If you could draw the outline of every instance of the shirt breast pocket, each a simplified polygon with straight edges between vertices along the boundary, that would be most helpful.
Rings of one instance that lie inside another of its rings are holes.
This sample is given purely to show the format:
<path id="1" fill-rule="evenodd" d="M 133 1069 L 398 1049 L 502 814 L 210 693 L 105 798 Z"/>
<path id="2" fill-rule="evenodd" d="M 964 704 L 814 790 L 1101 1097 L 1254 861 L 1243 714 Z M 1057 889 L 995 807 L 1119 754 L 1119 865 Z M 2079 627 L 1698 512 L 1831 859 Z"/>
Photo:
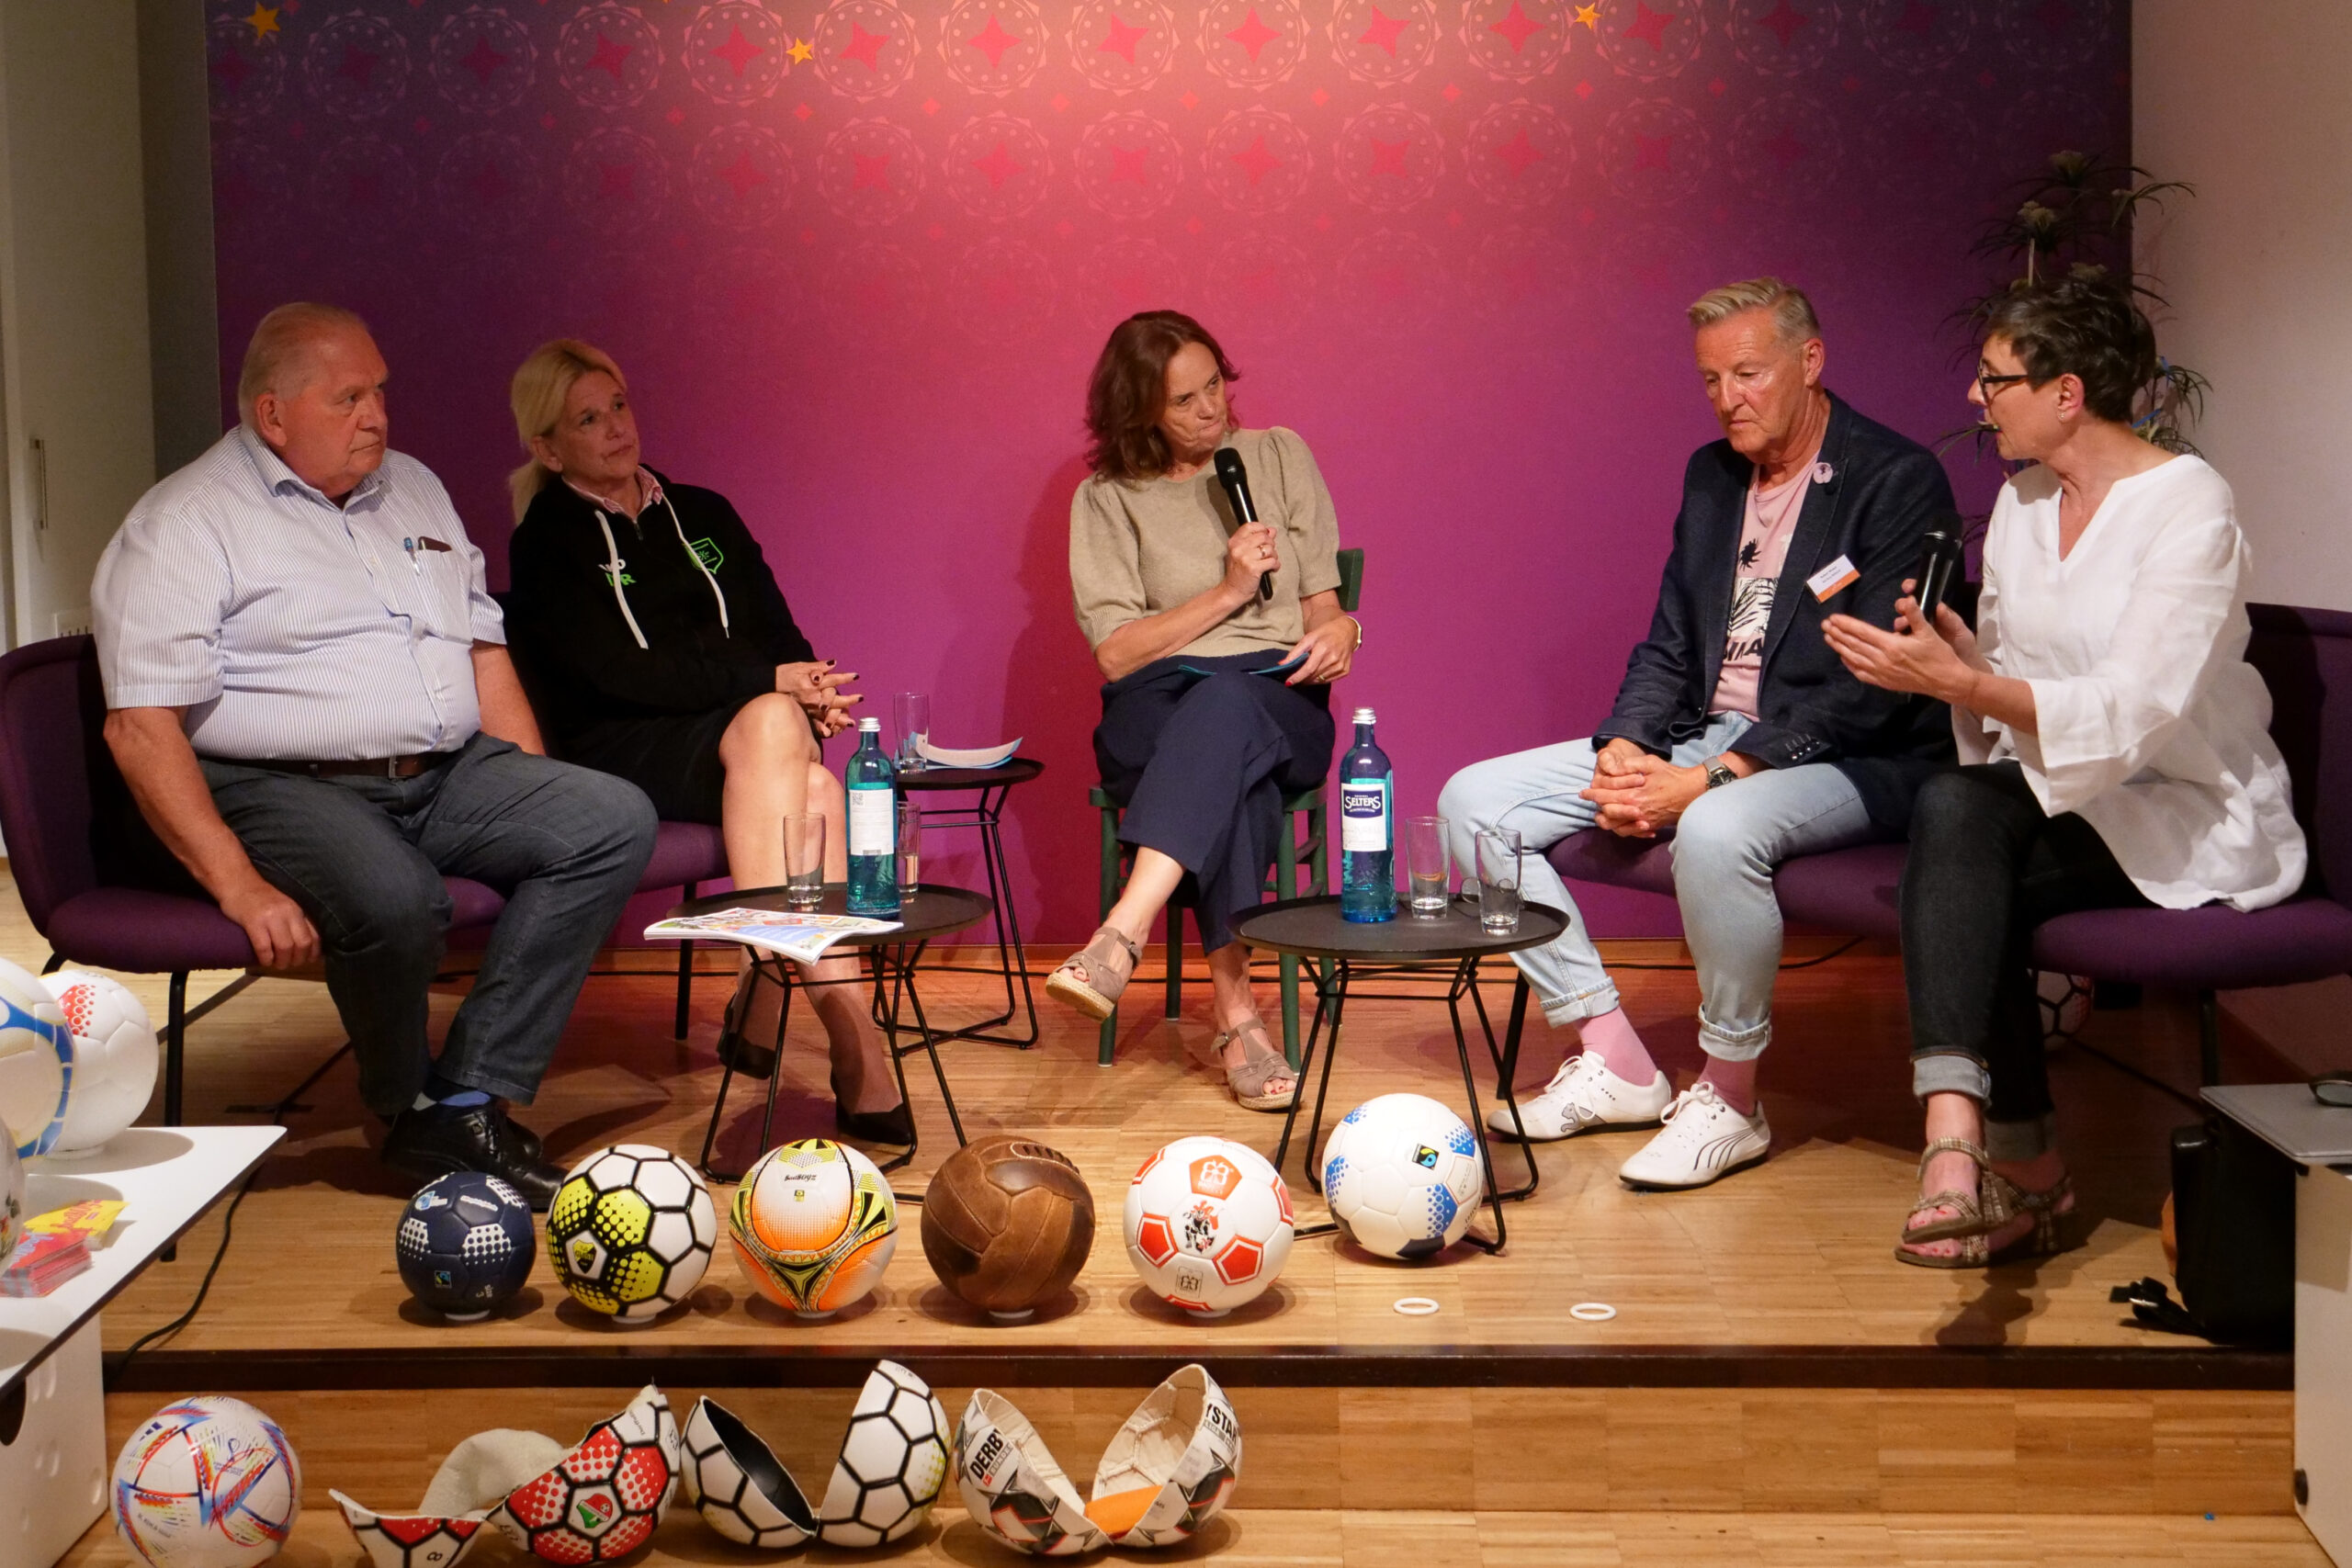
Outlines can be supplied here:
<path id="1" fill-rule="evenodd" d="M 471 644 L 470 574 L 465 558 L 456 550 L 431 550 L 420 547 L 415 556 L 420 604 L 416 627 L 420 632 L 445 639 Z"/>

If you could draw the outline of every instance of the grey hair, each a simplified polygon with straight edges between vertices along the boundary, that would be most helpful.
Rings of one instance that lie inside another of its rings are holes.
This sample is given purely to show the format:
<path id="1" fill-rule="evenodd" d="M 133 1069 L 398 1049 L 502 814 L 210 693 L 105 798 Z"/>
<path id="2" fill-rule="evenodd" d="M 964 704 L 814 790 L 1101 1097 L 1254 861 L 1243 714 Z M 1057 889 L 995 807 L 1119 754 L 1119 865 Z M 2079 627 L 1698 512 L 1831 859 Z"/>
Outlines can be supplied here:
<path id="1" fill-rule="evenodd" d="M 240 421 L 249 428 L 254 425 L 256 399 L 266 390 L 284 395 L 300 388 L 284 385 L 282 378 L 298 364 L 315 339 L 334 330 L 351 329 L 368 333 L 366 322 L 356 313 L 337 306 L 312 302 L 295 302 L 278 306 L 266 314 L 254 329 L 243 359 L 237 390 Z"/>
<path id="2" fill-rule="evenodd" d="M 1687 316 L 1693 330 L 1708 327 L 1746 310 L 1761 309 L 1770 312 L 1781 343 L 1797 344 L 1821 335 L 1820 324 L 1807 296 L 1801 290 L 1770 276 L 1726 284 L 1704 293 L 1688 308 Z"/>

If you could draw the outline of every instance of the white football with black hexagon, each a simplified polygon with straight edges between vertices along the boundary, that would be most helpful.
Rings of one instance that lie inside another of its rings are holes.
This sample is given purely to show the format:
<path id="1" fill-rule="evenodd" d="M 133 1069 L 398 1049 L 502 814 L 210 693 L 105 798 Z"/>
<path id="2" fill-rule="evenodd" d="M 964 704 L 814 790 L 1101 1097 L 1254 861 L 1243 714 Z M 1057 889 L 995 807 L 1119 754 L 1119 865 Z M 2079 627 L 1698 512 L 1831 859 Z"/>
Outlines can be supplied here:
<path id="1" fill-rule="evenodd" d="M 939 1495 L 946 1479 L 953 1430 L 941 1404 L 923 1380 L 898 1363 L 882 1359 L 869 1376 L 858 1399 L 818 1518 L 817 1537 L 828 1545 L 860 1548 L 875 1546 L 899 1538 L 919 1527 Z"/>
<path id="2" fill-rule="evenodd" d="M 683 1477 L 687 1495 L 704 1520 L 723 1537 L 739 1544 L 770 1550 L 786 1550 L 808 1539 L 816 1530 L 817 1519 L 796 1482 L 772 1450 L 736 1416 L 706 1396 L 697 1402 L 683 1429 L 684 1454 Z"/>

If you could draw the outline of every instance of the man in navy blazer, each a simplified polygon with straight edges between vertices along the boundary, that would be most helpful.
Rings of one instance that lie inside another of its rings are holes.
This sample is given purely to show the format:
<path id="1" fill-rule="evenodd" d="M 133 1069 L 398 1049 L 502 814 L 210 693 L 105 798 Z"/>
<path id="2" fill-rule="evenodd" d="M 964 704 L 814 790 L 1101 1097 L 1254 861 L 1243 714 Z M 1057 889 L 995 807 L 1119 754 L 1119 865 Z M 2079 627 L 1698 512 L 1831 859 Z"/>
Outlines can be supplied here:
<path id="1" fill-rule="evenodd" d="M 1521 833 L 1523 895 L 1570 911 L 1570 928 L 1553 942 L 1515 955 L 1554 1027 L 1577 1026 L 1583 1047 L 1520 1112 L 1494 1110 L 1488 1124 L 1509 1135 L 1545 1141 L 1593 1131 L 1664 1125 L 1620 1170 L 1629 1186 L 1659 1189 L 1699 1187 L 1765 1158 L 1770 1136 L 1756 1090 L 1757 1061 L 1770 1041 L 1770 999 L 1782 942 L 1772 871 L 1786 857 L 1903 835 L 1917 783 L 1953 754 L 1945 706 L 1862 685 L 1821 638 L 1822 621 L 1840 612 L 1888 628 L 1928 526 L 1954 513 L 1949 480 L 1931 452 L 1857 412 L 1821 385 L 1826 352 L 1813 307 L 1802 292 L 1769 276 L 1715 288 L 1690 307 L 1699 368 L 1725 436 L 1692 455 L 1650 632 L 1633 652 L 1611 713 L 1592 736 L 1480 762 L 1455 773 L 1440 796 L 1459 864 L 1474 871 L 1473 835 L 1496 827 Z M 1669 829 L 1676 892 L 1700 983 L 1699 1038 L 1710 1060 L 1699 1080 L 1677 1097 L 1634 1031 L 1566 888 L 1542 853 L 1569 833 L 1593 827 L 1644 839 Z"/>

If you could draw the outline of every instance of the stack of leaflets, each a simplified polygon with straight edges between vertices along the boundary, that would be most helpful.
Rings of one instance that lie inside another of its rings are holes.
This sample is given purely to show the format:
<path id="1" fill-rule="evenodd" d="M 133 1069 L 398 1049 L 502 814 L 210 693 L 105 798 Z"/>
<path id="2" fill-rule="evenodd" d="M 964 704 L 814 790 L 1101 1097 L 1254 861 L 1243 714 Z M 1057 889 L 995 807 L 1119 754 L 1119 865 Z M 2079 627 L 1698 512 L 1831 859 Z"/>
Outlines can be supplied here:
<path id="1" fill-rule="evenodd" d="M 798 962 L 814 962 L 836 942 L 855 935 L 880 933 L 899 930 L 902 922 L 852 916 L 759 908 L 735 908 L 688 917 L 666 919 L 648 927 L 643 935 L 653 940 L 729 940 Z"/>
<path id="2" fill-rule="evenodd" d="M 109 1229 L 125 1206 L 120 1201 L 87 1200 L 36 1217 L 27 1223 L 25 1236 L 0 1269 L 0 1297 L 41 1297 L 89 1269 L 91 1245 Z"/>

